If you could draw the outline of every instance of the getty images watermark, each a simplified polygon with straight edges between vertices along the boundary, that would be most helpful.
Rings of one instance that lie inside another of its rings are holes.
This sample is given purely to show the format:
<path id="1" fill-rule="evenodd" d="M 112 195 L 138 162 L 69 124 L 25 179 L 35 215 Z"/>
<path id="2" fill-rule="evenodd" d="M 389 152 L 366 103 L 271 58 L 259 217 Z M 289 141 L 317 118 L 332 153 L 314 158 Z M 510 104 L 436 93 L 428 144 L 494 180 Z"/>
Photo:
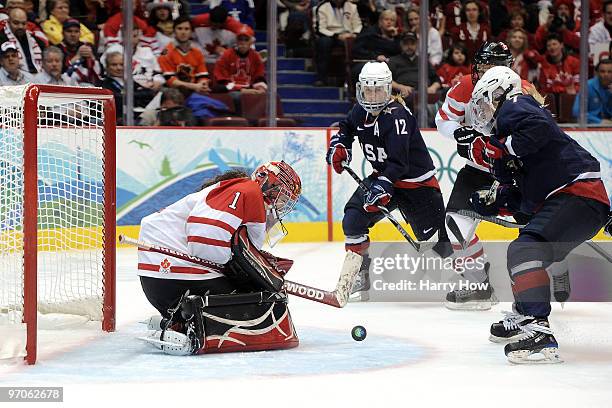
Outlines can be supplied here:
<path id="1" fill-rule="evenodd" d="M 483 276 L 487 261 L 486 257 L 455 257 L 441 258 L 431 251 L 417 253 L 410 245 L 401 243 L 373 243 L 370 247 L 370 256 L 371 262 L 369 266 L 370 288 L 368 292 L 370 301 L 440 301 L 448 292 L 456 290 L 469 290 L 486 289 L 489 284 L 478 277 Z"/>
<path id="2" fill-rule="evenodd" d="M 485 290 L 491 287 L 499 301 L 508 302 L 514 301 L 509 273 L 507 269 L 508 242 L 483 242 L 484 254 L 479 251 L 472 257 L 461 256 L 466 252 L 458 252 L 457 256 L 442 258 L 430 250 L 419 254 L 407 243 L 398 242 L 390 243 L 379 242 L 370 244 L 369 255 L 371 261 L 369 267 L 370 288 L 367 292 L 369 301 L 388 302 L 439 302 L 444 300 L 447 293 L 457 290 Z M 591 301 L 612 302 L 612 263 L 588 245 L 576 245 L 564 262 L 559 262 L 546 268 L 552 283 L 554 274 L 562 272 L 561 267 L 569 271 L 572 289 L 569 301 Z M 612 255 L 612 242 L 598 242 L 601 248 Z M 565 243 L 556 243 L 553 245 L 569 245 Z"/>

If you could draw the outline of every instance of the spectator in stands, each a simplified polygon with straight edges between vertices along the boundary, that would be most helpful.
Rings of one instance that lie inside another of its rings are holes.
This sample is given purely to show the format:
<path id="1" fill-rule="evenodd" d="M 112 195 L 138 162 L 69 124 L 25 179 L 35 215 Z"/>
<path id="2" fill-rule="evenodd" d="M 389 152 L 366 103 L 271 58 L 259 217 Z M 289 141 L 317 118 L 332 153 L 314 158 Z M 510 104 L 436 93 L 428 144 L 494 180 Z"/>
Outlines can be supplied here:
<path id="1" fill-rule="evenodd" d="M 210 5 L 211 9 L 220 5 L 225 8 L 230 16 L 244 24 L 249 25 L 253 30 L 255 27 L 255 6 L 253 0 L 211 0 Z"/>
<path id="2" fill-rule="evenodd" d="M 27 16 L 26 31 L 43 42 L 46 45 L 48 45 L 48 39 L 38 24 L 39 20 L 37 15 L 33 13 L 33 9 L 31 1 L 17 0 L 8 0 L 6 3 L 6 7 L 0 15 L 0 31 L 4 30 L 8 23 L 10 9 L 19 8 L 25 10 Z"/>
<path id="3" fill-rule="evenodd" d="M 226 9 L 220 5 L 210 10 L 209 17 L 210 24 L 205 26 L 200 26 L 195 29 L 195 36 L 199 45 L 202 49 L 207 62 L 211 63 L 215 63 L 220 56 L 224 53 L 226 49 L 236 46 L 236 34 L 243 25 L 229 16 Z M 230 18 L 237 23 L 236 29 L 230 30 L 227 23 Z"/>
<path id="4" fill-rule="evenodd" d="M 441 63 L 443 54 L 441 37 L 438 31 L 429 24 L 427 40 L 428 61 L 436 68 Z M 414 32 L 419 39 L 420 17 L 418 8 L 412 8 L 407 15 L 408 26 L 406 27 L 406 31 Z"/>
<path id="5" fill-rule="evenodd" d="M 546 22 L 538 27 L 535 34 L 535 48 L 540 52 L 547 47 L 547 39 L 550 34 L 558 34 L 560 39 L 563 44 L 575 50 L 579 50 L 580 46 L 580 39 L 577 25 L 574 19 L 574 5 L 572 0 L 555 0 L 554 5 L 549 14 Z"/>
<path id="6" fill-rule="evenodd" d="M 82 1 L 70 1 L 70 15 L 80 21 L 89 29 L 96 34 L 99 32 L 100 28 L 108 19 L 110 15 L 107 7 L 108 3 L 106 0 L 86 0 Z"/>
<path id="7" fill-rule="evenodd" d="M 535 38 L 533 34 L 528 32 L 525 26 L 525 14 L 523 10 L 518 10 L 510 13 L 510 28 L 502 31 L 497 38 L 497 40 L 508 44 L 508 37 L 509 31 L 518 29 L 522 29 L 526 33 L 527 37 L 527 47 L 535 46 Z"/>
<path id="8" fill-rule="evenodd" d="M 164 48 L 172 41 L 174 29 L 173 24 L 173 18 L 172 14 L 174 7 L 174 2 L 163 0 L 165 1 L 155 0 L 147 4 L 147 8 L 149 15 L 148 24 L 156 30 L 156 38 L 160 48 Z"/>
<path id="9" fill-rule="evenodd" d="M 448 89 L 458 83 L 464 75 L 471 75 L 471 65 L 467 58 L 467 50 L 463 43 L 456 43 L 449 49 L 448 54 L 447 61 L 438 68 L 436 72 L 440 78 L 442 88 Z"/>
<path id="10" fill-rule="evenodd" d="M 537 78 L 537 62 L 534 58 L 534 54 L 528 51 L 528 38 L 527 33 L 522 29 L 519 28 L 508 31 L 507 44 L 514 58 L 513 63 L 511 67 L 515 72 L 519 74 L 522 79 L 532 82 Z"/>
<path id="11" fill-rule="evenodd" d="M 156 118 L 155 125 L 160 126 L 194 126 L 198 124 L 190 108 L 186 106 L 183 94 L 176 89 L 168 88 L 162 92 L 160 108 Z"/>
<path id="12" fill-rule="evenodd" d="M 441 37 L 446 33 L 446 17 L 444 13 L 444 5 L 442 0 L 432 0 L 430 4 L 429 16 L 431 24 L 438 32 Z"/>
<path id="13" fill-rule="evenodd" d="M 595 54 L 599 54 L 598 49 L 601 48 L 604 50 L 608 48 L 612 40 L 612 0 L 608 0 L 603 3 L 603 20 L 590 27 L 588 40 L 591 53 Z"/>
<path id="14" fill-rule="evenodd" d="M 68 86 L 78 86 L 78 84 L 74 78 L 70 77 L 65 73 L 62 73 L 63 65 L 63 52 L 56 46 L 50 46 L 43 51 L 43 64 L 42 62 L 43 71 L 34 76 L 32 82 L 39 84 L 61 85 Z"/>
<path id="15" fill-rule="evenodd" d="M 579 59 L 571 55 L 567 55 L 564 49 L 563 44 L 558 34 L 550 34 L 547 40 L 546 45 L 547 50 L 544 58 L 539 58 L 540 68 L 539 84 L 542 91 L 546 93 L 561 93 L 576 94 L 579 88 L 579 83 L 580 63 Z"/>
<path id="16" fill-rule="evenodd" d="M 185 94 L 190 95 L 191 93 L 206 94 L 210 92 L 209 86 L 208 73 L 206 66 L 206 61 L 202 52 L 197 47 L 193 45 L 191 40 L 193 29 L 190 19 L 187 17 L 179 17 L 174 22 L 174 31 L 175 41 L 167 45 L 158 60 L 160 66 L 168 86 L 182 90 Z"/>
<path id="17" fill-rule="evenodd" d="M 417 38 L 415 33 L 408 32 L 403 35 L 401 42 L 402 54 L 393 57 L 389 60 L 388 65 L 392 73 L 393 77 L 392 87 L 403 97 L 412 98 L 418 87 L 419 81 L 419 61 L 416 53 L 417 49 Z M 428 81 L 427 94 L 435 94 L 441 87 L 440 80 L 432 65 L 429 63 L 428 74 Z"/>
<path id="18" fill-rule="evenodd" d="M 445 21 L 446 21 L 445 33 L 450 34 L 461 25 L 462 21 L 462 14 L 463 6 L 461 0 L 453 0 L 451 1 L 445 1 L 444 14 L 446 17 Z"/>
<path id="19" fill-rule="evenodd" d="M 81 24 L 78 20 L 70 18 L 63 23 L 63 41 L 58 45 L 64 55 L 63 72 L 67 73 L 69 77 L 73 77 L 79 84 L 87 84 L 95 86 L 99 84 L 102 69 L 92 45 L 80 41 L 81 34 L 80 32 Z"/>
<path id="20" fill-rule="evenodd" d="M 279 27 L 284 36 L 285 44 L 287 48 L 287 56 L 292 57 L 312 57 L 312 48 L 309 43 L 310 35 L 310 21 L 309 16 L 310 4 L 310 0 L 279 0 Z"/>
<path id="21" fill-rule="evenodd" d="M 102 37 L 100 41 L 102 46 L 102 51 L 113 44 L 122 44 L 122 34 L 123 16 L 121 12 L 118 12 L 110 17 L 104 25 L 102 33 Z M 133 5 L 135 13 L 133 21 L 134 21 L 134 26 L 138 27 L 142 32 L 139 42 L 141 45 L 150 47 L 156 55 L 160 54 L 162 49 L 159 45 L 156 38 L 156 30 L 147 24 L 146 20 L 136 15 L 136 11 L 139 7 L 139 2 L 135 1 Z"/>
<path id="22" fill-rule="evenodd" d="M 587 115 L 588 123 L 612 125 L 612 59 L 607 58 L 600 60 L 596 67 L 596 76 L 592 78 L 588 81 L 588 90 Z M 574 102 L 573 109 L 573 116 L 579 117 L 580 97 L 579 93 Z"/>
<path id="23" fill-rule="evenodd" d="M 258 93 L 265 93 L 267 86 L 265 78 L 265 66 L 259 54 L 251 47 L 254 42 L 254 34 L 252 29 L 245 24 L 237 36 L 237 43 L 236 47 L 226 50 L 216 63 L 214 70 L 215 86 L 212 92 L 229 92 L 232 97 L 237 108 L 237 115 L 242 114 L 239 110 L 241 94 L 245 92 Z"/>
<path id="24" fill-rule="evenodd" d="M 132 76 L 134 83 L 134 112 L 140 112 L 147 108 L 152 109 L 156 109 L 159 105 L 159 100 L 154 98 L 165 83 L 157 58 L 149 47 L 145 47 L 138 43 L 138 39 L 141 34 L 140 29 L 134 28 L 133 35 Z M 108 55 L 112 53 L 117 53 L 123 57 L 125 48 L 121 45 L 112 45 L 101 58 L 103 65 L 109 60 Z M 123 65 L 123 58 L 121 62 Z"/>
<path id="25" fill-rule="evenodd" d="M 0 7 L 0 21 L 7 20 L 8 20 L 9 16 L 8 14 L 9 14 L 10 9 L 15 8 L 20 8 L 24 9 L 24 1 L 22 0 L 6 0 L 3 7 Z"/>
<path id="26" fill-rule="evenodd" d="M 463 21 L 460 25 L 455 27 L 450 31 L 454 42 L 464 42 L 468 51 L 468 60 L 471 61 L 476 51 L 480 48 L 483 43 L 492 39 L 489 24 L 486 22 L 481 4 L 478 1 L 470 0 L 464 3 L 462 11 L 462 17 Z"/>
<path id="27" fill-rule="evenodd" d="M 116 120 L 118 125 L 124 124 L 123 115 L 124 106 L 123 105 L 124 79 L 124 69 L 123 54 L 116 51 L 114 52 L 108 52 L 105 57 L 106 76 L 102 81 L 100 85 L 101 87 L 112 91 L 115 99 L 116 115 Z"/>
<path id="28" fill-rule="evenodd" d="M 63 38 L 63 23 L 67 20 L 71 18 L 69 14 L 69 0 L 48 0 L 46 4 L 50 15 L 48 19 L 42 23 L 43 30 L 52 45 L 56 45 L 62 42 Z M 94 44 L 95 40 L 94 35 L 85 25 L 81 24 L 80 27 L 80 31 L 81 35 L 80 40 L 84 43 Z"/>
<path id="29" fill-rule="evenodd" d="M 0 44 L 9 41 L 13 43 L 18 50 L 20 66 L 21 70 L 34 74 L 39 73 L 42 69 L 42 52 L 47 45 L 43 40 L 33 35 L 30 31 L 26 30 L 27 22 L 27 16 L 24 10 L 19 8 L 12 8 L 9 13 L 9 18 L 8 23 L 0 33 Z"/>
<path id="30" fill-rule="evenodd" d="M 32 75 L 26 71 L 20 70 L 20 64 L 19 51 L 13 42 L 4 42 L 0 47 L 0 64 L 2 68 L 0 70 L 0 86 L 17 85 L 21 85 L 29 83 L 32 81 Z"/>
<path id="31" fill-rule="evenodd" d="M 388 62 L 390 57 L 401 54 L 401 50 L 397 25 L 397 15 L 395 11 L 391 10 L 385 10 L 379 14 L 378 25 L 364 28 L 355 39 L 352 50 L 352 56 L 354 60 L 358 60 L 352 65 L 352 82 L 356 83 L 359 73 L 365 62 L 373 60 L 381 62 Z"/>
<path id="32" fill-rule="evenodd" d="M 330 0 L 332 1 L 320 3 L 316 8 L 314 14 L 315 30 L 317 34 L 316 42 L 316 72 L 317 78 L 314 84 L 316 86 L 323 86 L 327 84 L 328 69 L 331 52 L 334 46 L 345 46 L 345 41 L 354 39 L 360 32 L 362 28 L 362 24 L 355 4 L 345 0 Z"/>

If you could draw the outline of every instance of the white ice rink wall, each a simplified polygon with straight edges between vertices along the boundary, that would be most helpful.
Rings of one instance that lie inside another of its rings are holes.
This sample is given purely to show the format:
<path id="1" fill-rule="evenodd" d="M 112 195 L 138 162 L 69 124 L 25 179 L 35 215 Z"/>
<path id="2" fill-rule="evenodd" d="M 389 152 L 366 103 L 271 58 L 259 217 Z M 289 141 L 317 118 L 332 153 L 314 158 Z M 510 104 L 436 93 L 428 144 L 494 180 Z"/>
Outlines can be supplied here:
<path id="1" fill-rule="evenodd" d="M 289 241 L 342 240 L 341 223 L 344 205 L 357 186 L 348 175 L 339 176 L 329 170 L 324 160 L 329 138 L 336 129 L 311 128 L 119 128 L 117 136 L 117 215 L 118 233 L 127 232 L 133 235 L 137 234 L 137 226 L 143 217 L 198 189 L 204 180 L 230 168 L 242 167 L 251 172 L 257 165 L 270 160 L 284 160 L 293 166 L 302 178 L 303 195 L 295 212 L 288 216 Z M 456 174 L 465 162 L 456 153 L 454 140 L 446 138 L 434 130 L 423 130 L 422 133 L 438 172 L 437 177 L 441 185 L 444 197 L 448 199 Z M 612 129 L 594 129 L 590 130 L 568 130 L 567 132 L 598 159 L 602 166 L 602 175 L 608 191 L 612 194 Z M 478 234 L 484 239 L 510 239 L 515 232 L 489 225 L 480 225 Z M 363 177 L 369 174 L 371 169 L 364 158 L 359 145 L 354 143 L 352 167 Z M 402 238 L 389 224 L 382 224 L 373 230 L 372 239 L 392 240 Z"/>

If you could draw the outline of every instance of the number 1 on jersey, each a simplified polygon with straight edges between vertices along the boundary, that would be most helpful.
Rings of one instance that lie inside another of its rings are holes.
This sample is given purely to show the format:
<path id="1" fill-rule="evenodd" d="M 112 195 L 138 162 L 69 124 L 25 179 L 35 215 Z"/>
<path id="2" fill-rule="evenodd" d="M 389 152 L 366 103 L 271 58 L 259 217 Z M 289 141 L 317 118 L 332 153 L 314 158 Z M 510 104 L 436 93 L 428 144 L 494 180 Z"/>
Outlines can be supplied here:
<path id="1" fill-rule="evenodd" d="M 239 197 L 241 193 L 242 192 L 237 192 L 236 191 L 235 196 L 231 204 L 229 204 L 229 208 L 235 210 L 237 209 L 236 205 L 238 201 Z"/>

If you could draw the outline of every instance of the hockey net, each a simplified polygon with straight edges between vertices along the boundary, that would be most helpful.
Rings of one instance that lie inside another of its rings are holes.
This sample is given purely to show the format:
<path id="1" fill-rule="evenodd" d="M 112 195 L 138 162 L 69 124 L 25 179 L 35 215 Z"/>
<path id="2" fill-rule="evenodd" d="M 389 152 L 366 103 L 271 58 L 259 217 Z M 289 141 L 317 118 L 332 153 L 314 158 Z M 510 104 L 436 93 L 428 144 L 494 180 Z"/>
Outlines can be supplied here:
<path id="1" fill-rule="evenodd" d="M 32 85 L 14 87 L 0 87 L 0 338 L 0 358 L 26 357 L 28 363 L 35 363 L 37 320 L 45 314 L 54 313 L 83 316 L 87 319 L 101 321 L 103 330 L 114 331 L 115 217 L 115 134 L 114 103 L 111 95 L 101 89 Z"/>

